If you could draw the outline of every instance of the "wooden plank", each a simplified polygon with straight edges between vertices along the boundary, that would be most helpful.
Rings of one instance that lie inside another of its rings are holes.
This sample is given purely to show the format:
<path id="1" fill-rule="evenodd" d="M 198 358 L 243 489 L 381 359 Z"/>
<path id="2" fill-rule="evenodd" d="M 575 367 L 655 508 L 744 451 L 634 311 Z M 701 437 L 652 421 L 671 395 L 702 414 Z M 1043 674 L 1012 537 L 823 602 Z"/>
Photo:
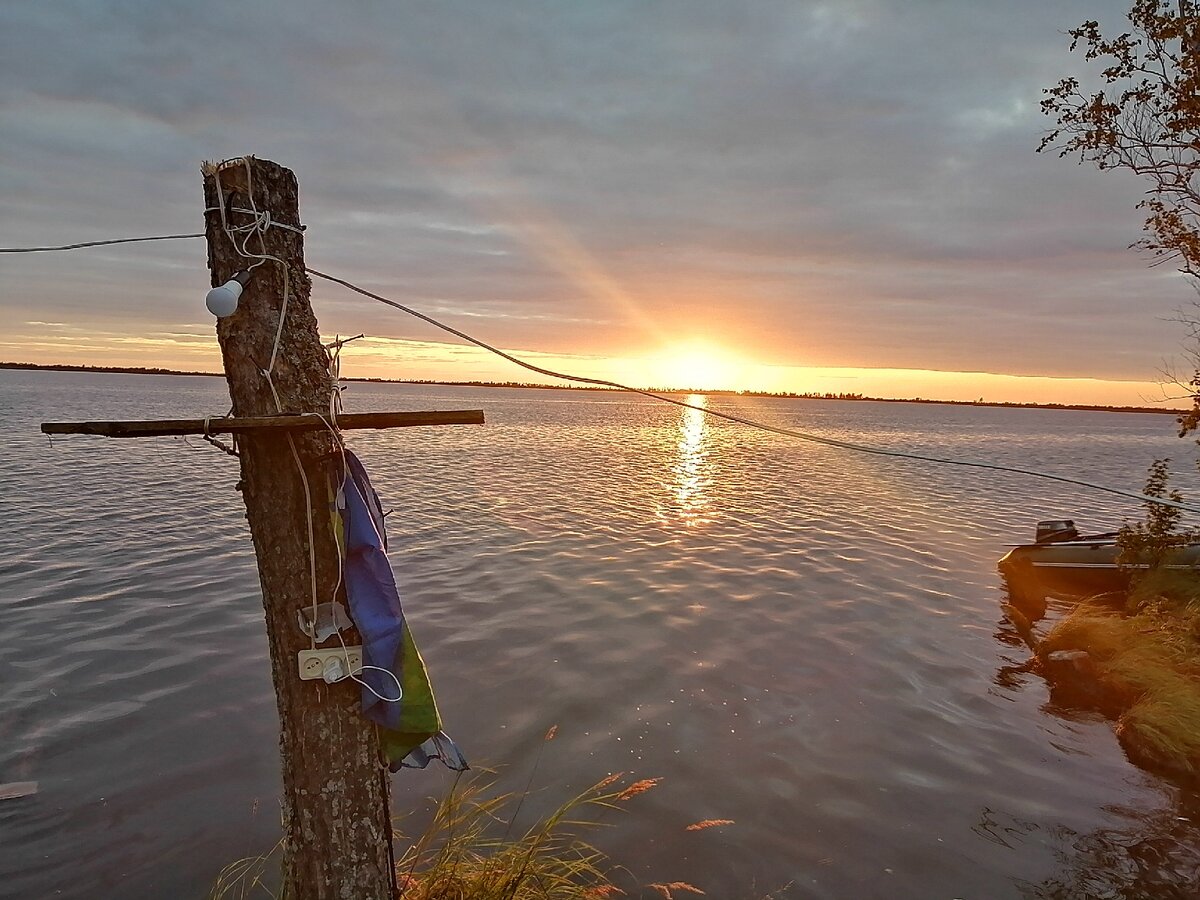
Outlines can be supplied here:
<path id="1" fill-rule="evenodd" d="M 197 419 L 41 423 L 41 431 L 46 434 L 86 434 L 125 438 L 182 435 L 224 434 L 269 429 L 313 430 L 326 428 L 325 420 L 314 415 L 289 414 L 280 416 L 214 418 L 209 420 Z M 436 411 L 355 413 L 338 415 L 337 424 L 342 430 L 466 424 L 484 424 L 483 410 L 462 410 Z"/>

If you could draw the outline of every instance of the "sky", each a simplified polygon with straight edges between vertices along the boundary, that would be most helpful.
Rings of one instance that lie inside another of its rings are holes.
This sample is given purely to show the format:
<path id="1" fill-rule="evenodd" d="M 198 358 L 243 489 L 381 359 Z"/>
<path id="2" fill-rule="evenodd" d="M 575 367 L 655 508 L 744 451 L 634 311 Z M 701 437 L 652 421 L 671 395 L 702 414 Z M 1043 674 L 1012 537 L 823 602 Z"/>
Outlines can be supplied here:
<path id="1" fill-rule="evenodd" d="M 540 365 L 647 386 L 808 391 L 963 400 L 1140 404 L 1162 398 L 1161 371 L 1179 356 L 1184 330 L 1172 317 L 1198 297 L 1182 275 L 1127 248 L 1140 237 L 1143 182 L 1034 151 L 1049 122 L 1038 110 L 1043 88 L 1091 70 L 1063 32 L 1091 17 L 1120 32 L 1128 0 L 869 0 L 737 2 L 631 0 L 201 3 L 161 0 L 13 2 L 0 7 L 0 247 L 28 246 L 203 230 L 200 161 L 252 154 L 278 161 L 298 174 L 307 263 L 409 305 Z M 39 254 L 0 254 L 0 360 L 219 369 L 202 239 Z M 343 373 L 365 377 L 523 381 L 534 376 L 341 288 L 318 283 L 312 298 L 324 334 L 367 334 L 345 350 Z"/>

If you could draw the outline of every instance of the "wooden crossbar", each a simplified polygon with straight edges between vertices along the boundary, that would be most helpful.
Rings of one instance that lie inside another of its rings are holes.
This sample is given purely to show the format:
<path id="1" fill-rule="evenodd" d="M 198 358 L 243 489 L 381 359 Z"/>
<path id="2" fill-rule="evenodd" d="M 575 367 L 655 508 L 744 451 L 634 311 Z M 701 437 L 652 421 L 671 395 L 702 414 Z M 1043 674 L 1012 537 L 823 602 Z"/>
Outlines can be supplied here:
<path id="1" fill-rule="evenodd" d="M 73 422 L 41 423 L 41 431 L 46 434 L 86 434 L 125 438 L 182 435 L 222 434 L 274 429 L 309 430 L 326 428 L 326 420 L 314 415 L 288 414 L 268 417 L 226 417 L 202 419 Z M 484 424 L 483 410 L 462 410 L 436 411 L 384 412 L 342 414 L 337 417 L 337 427 L 346 430 L 354 429 L 471 424 Z"/>

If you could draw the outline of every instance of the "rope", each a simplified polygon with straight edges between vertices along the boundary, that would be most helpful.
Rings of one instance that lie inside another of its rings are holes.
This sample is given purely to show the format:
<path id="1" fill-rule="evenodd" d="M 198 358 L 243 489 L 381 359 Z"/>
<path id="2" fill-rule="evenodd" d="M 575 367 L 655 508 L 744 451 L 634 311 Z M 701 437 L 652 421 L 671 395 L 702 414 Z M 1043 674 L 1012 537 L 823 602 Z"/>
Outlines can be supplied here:
<path id="1" fill-rule="evenodd" d="M 240 458 L 238 451 L 214 436 L 210 432 L 210 426 L 211 416 L 206 416 L 203 425 L 203 440 L 232 457 Z M 236 435 L 234 438 L 236 442 Z"/>
<path id="2" fill-rule="evenodd" d="M 290 294 L 290 269 L 285 261 L 266 252 L 265 232 L 275 225 L 302 234 L 304 226 L 291 226 L 273 221 L 269 211 L 259 212 L 253 197 L 252 169 L 248 159 L 243 158 L 247 180 L 247 193 L 250 209 L 231 209 L 253 216 L 253 221 L 241 226 L 231 226 L 227 220 L 224 193 L 219 174 L 214 178 L 219 200 L 217 210 L 221 218 L 221 226 L 237 252 L 245 258 L 258 260 L 250 269 L 272 260 L 280 266 L 283 276 L 283 296 L 268 365 L 260 371 L 265 378 L 277 411 L 283 412 L 280 397 L 272 377 L 285 326 Z M 308 545 L 312 631 L 310 635 L 310 647 L 315 649 L 318 602 L 319 598 L 311 485 L 291 432 L 287 436 L 288 445 L 302 483 L 306 513 L 306 529 Z M 335 341 L 329 358 L 329 419 L 318 413 L 305 413 L 319 418 L 329 431 L 341 456 L 343 473 L 338 490 L 342 495 L 349 473 L 344 442 L 336 426 L 337 416 L 341 408 L 339 379 L 340 371 L 340 352 L 343 345 L 364 335 Z M 380 700 L 389 703 L 399 702 L 403 697 L 403 688 L 395 674 L 385 668 L 363 664 L 360 671 L 372 669 L 387 675 L 396 686 L 397 696 L 393 698 L 382 695 L 350 669 L 347 646 L 339 631 L 335 631 L 347 659 L 347 677 L 364 687 Z M 335 602 L 344 580 L 344 560 L 338 547 L 338 575 L 330 602 Z M 254 253 L 247 248 L 250 238 L 258 237 L 260 253 Z M 240 248 L 236 236 L 240 233 L 244 235 Z"/>
<path id="3" fill-rule="evenodd" d="M 219 213 L 221 226 L 234 248 L 243 258 L 258 260 L 250 266 L 250 270 L 269 261 L 274 261 L 281 267 L 283 276 L 283 297 L 268 366 L 260 370 L 266 381 L 277 411 L 283 413 L 281 401 L 272 376 L 285 324 L 290 292 L 289 268 L 285 261 L 266 252 L 264 233 L 273 225 L 269 211 L 260 213 L 253 198 L 252 168 L 248 158 L 242 157 L 247 179 L 246 193 L 251 208 L 233 210 L 253 216 L 253 221 L 241 226 L 232 226 L 227 219 L 225 194 L 218 171 L 213 177 L 218 197 L 218 204 L 214 211 Z M 318 589 L 311 487 L 293 437 L 289 431 L 287 441 L 301 480 L 305 499 L 313 631 L 310 637 L 312 649 L 316 648 L 316 625 L 318 601 Z M 250 252 L 247 245 L 253 236 L 258 236 L 261 253 Z M 237 240 L 238 233 L 244 235 L 240 247 Z M 299 233 L 303 228 L 286 226 Z"/>
<path id="4" fill-rule="evenodd" d="M 760 422 L 729 413 L 725 413 L 663 395 L 608 380 L 562 373 L 529 363 L 414 309 L 364 289 L 347 281 L 307 267 L 308 274 L 340 285 L 352 291 L 406 313 L 530 371 L 561 380 L 610 388 L 639 395 L 765 431 L 824 445 L 866 454 L 982 469 L 1041 478 L 1109 493 L 1146 503 L 1159 504 L 1200 515 L 1200 508 L 1177 501 L 1061 475 L 1036 470 L 985 462 L 945 458 L 848 442 Z"/>
<path id="5" fill-rule="evenodd" d="M 258 260 L 250 266 L 251 270 L 268 261 L 275 261 L 281 268 L 284 282 L 282 303 L 271 353 L 267 367 L 261 371 L 268 381 L 277 406 L 279 402 L 271 377 L 278 354 L 290 297 L 290 270 L 285 261 L 266 252 L 264 233 L 275 224 L 301 234 L 305 226 L 286 226 L 281 223 L 274 223 L 268 210 L 260 213 L 253 198 L 252 168 L 248 158 L 242 157 L 247 179 L 246 193 L 251 209 L 231 209 L 254 216 L 254 221 L 241 226 L 231 226 L 227 220 L 225 194 L 219 175 L 213 178 L 219 201 L 216 210 L 220 214 L 221 226 L 237 252 L 244 258 Z M 261 252 L 255 253 L 248 249 L 249 240 L 254 236 L 258 237 Z M 236 233 L 245 233 L 240 247 L 236 237 Z"/>

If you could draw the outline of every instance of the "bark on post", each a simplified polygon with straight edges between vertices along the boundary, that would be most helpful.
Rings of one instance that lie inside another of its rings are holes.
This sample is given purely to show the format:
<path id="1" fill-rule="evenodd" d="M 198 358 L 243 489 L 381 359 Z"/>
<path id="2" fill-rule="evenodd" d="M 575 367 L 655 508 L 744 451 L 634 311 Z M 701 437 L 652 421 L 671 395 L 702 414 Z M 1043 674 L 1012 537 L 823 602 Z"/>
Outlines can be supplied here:
<path id="1" fill-rule="evenodd" d="M 304 488 L 285 435 L 262 431 L 239 438 L 242 492 L 258 563 L 280 723 L 280 749 L 283 777 L 283 889 L 288 897 L 393 900 L 396 894 L 392 851 L 388 776 L 374 725 L 360 715 L 358 686 L 348 681 L 332 685 L 298 680 L 297 653 L 310 645 L 297 626 L 296 610 L 311 603 L 307 521 L 313 515 L 319 601 L 332 600 L 337 578 L 337 552 L 330 525 L 325 477 L 318 458 L 332 450 L 330 436 L 317 430 L 293 434 L 311 489 L 312 510 L 306 510 Z M 288 265 L 290 297 L 272 376 L 283 412 L 327 412 L 329 395 L 327 360 L 309 300 L 310 282 L 305 272 L 302 234 L 275 225 L 264 232 L 265 247 L 252 237 L 248 251 L 276 256 Z M 270 260 L 254 269 L 233 316 L 218 320 L 217 331 L 235 417 L 271 416 L 280 412 L 262 371 L 269 365 L 284 293 L 283 267 Z M 297 182 L 291 171 L 275 163 L 253 158 L 203 168 L 209 266 L 215 287 L 253 263 L 240 254 L 222 228 L 216 179 L 220 179 L 227 210 L 250 209 L 269 212 L 272 221 L 298 227 Z M 228 224 L 241 227 L 253 221 L 251 214 L 227 211 Z"/>

